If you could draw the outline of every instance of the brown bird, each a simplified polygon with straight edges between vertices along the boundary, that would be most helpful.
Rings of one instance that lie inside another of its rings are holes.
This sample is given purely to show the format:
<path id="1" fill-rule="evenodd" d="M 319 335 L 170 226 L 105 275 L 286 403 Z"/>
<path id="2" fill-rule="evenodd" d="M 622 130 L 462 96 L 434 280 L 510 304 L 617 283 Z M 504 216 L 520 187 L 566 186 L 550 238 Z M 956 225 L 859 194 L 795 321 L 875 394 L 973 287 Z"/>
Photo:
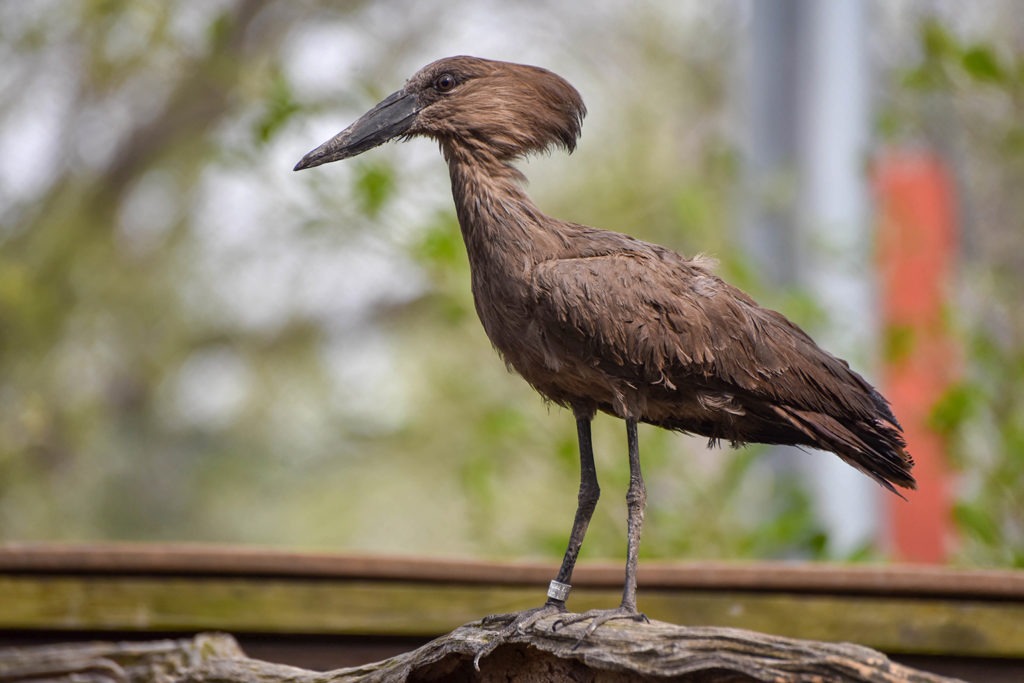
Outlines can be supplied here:
<path id="1" fill-rule="evenodd" d="M 637 436 L 637 422 L 705 436 L 710 442 L 789 444 L 829 450 L 888 489 L 916 486 L 900 427 L 886 400 L 845 362 L 824 351 L 796 325 L 715 276 L 707 259 L 691 258 L 623 234 L 566 222 L 544 215 L 524 192 L 522 174 L 512 165 L 516 159 L 557 146 L 573 152 L 586 110 L 578 92 L 560 76 L 537 67 L 459 56 L 430 63 L 341 133 L 304 156 L 295 171 L 355 156 L 395 138 L 430 137 L 438 142 L 449 167 L 455 206 L 468 253 L 476 310 L 489 338 L 506 362 L 546 399 L 572 410 L 577 424 L 581 469 L 578 506 L 564 559 L 542 607 L 522 613 L 513 625 L 518 629 L 552 612 L 563 612 L 577 556 L 599 495 L 591 443 L 590 422 L 598 409 L 626 421 L 630 478 L 627 496 L 628 546 L 623 597 L 619 608 L 590 612 L 563 621 L 593 620 L 587 633 L 611 618 L 645 619 L 636 606 L 636 566 L 645 502 Z"/>

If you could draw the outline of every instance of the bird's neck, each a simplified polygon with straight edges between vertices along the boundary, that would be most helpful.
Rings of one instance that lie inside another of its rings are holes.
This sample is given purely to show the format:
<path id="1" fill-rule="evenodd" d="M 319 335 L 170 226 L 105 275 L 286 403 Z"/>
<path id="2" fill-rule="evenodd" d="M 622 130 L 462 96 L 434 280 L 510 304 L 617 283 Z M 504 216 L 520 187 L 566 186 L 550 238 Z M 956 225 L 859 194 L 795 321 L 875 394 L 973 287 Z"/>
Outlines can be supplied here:
<path id="1" fill-rule="evenodd" d="M 544 215 L 523 190 L 524 179 L 521 173 L 509 163 L 483 151 L 461 146 L 453 143 L 443 143 L 442 147 L 449 166 L 454 200 L 459 221 L 472 265 L 495 267 L 502 265 L 519 268 L 536 262 L 552 249 L 558 222 Z"/>

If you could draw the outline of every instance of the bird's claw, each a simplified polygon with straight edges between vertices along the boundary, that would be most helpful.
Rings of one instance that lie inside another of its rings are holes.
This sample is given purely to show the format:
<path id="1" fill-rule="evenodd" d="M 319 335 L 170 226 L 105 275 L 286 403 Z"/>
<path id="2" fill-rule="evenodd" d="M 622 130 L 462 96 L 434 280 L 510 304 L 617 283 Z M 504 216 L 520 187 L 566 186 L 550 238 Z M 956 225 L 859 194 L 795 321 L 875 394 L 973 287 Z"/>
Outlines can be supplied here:
<path id="1" fill-rule="evenodd" d="M 556 631 L 563 627 L 589 620 L 591 622 L 572 648 L 576 649 L 603 624 L 613 620 L 629 619 L 638 622 L 649 623 L 649 617 L 633 608 L 621 606 L 613 609 L 595 609 L 580 614 L 570 615 L 554 622 L 551 629 Z"/>
<path id="2" fill-rule="evenodd" d="M 526 630 L 545 617 L 566 612 L 565 603 L 546 603 L 545 605 L 515 613 L 498 614 L 485 617 L 481 621 L 481 625 L 486 626 L 498 624 L 503 624 L 502 628 L 496 632 L 486 644 L 475 654 L 473 664 L 475 670 L 480 671 L 479 662 L 512 636 L 525 634 Z"/>

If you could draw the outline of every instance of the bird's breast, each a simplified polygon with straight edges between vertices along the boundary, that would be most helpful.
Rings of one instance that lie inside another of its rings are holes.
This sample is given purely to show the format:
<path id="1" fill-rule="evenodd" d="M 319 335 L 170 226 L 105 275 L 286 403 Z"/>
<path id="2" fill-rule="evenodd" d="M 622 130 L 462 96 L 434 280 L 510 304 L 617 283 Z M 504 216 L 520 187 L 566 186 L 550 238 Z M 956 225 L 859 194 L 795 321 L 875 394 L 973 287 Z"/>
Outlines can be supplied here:
<path id="1" fill-rule="evenodd" d="M 474 274 L 473 292 L 476 309 L 486 334 L 509 368 L 515 371 L 546 399 L 567 407 L 608 410 L 620 414 L 636 412 L 640 402 L 629 381 L 606 373 L 595 358 L 588 357 L 584 349 L 567 349 L 546 333 L 547 324 L 543 321 L 530 293 L 529 283 L 524 280 L 517 284 L 505 278 L 495 283 L 485 275 L 478 277 Z"/>

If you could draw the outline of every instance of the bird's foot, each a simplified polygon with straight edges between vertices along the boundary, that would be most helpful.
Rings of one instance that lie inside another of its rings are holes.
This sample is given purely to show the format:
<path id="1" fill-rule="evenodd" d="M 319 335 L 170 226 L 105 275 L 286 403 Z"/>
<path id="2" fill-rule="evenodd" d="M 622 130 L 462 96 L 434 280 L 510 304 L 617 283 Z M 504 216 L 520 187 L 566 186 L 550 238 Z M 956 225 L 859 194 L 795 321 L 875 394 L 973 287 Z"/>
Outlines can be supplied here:
<path id="1" fill-rule="evenodd" d="M 476 654 L 474 658 L 474 668 L 479 672 L 479 662 L 514 635 L 522 635 L 537 622 L 549 616 L 565 613 L 566 608 L 563 602 L 549 602 L 542 606 L 514 613 L 491 615 L 483 618 L 480 623 L 484 626 L 488 626 L 501 624 L 501 627 Z"/>
<path id="2" fill-rule="evenodd" d="M 589 620 L 590 624 L 574 645 L 573 649 L 577 648 L 602 625 L 609 621 L 627 619 L 639 622 L 649 623 L 649 618 L 634 607 L 621 605 L 613 609 L 597 609 L 578 614 L 570 615 L 556 621 L 553 625 L 553 630 L 557 630 L 567 626 Z"/>

